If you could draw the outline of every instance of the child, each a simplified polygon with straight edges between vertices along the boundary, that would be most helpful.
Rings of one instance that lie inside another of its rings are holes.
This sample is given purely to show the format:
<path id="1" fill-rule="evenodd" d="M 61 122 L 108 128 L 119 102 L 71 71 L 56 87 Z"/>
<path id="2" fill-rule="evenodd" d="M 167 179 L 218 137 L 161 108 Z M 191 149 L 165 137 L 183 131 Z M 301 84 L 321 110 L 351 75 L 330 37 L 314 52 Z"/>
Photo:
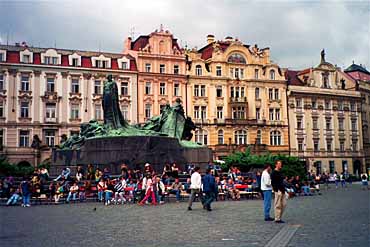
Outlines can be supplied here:
<path id="1" fill-rule="evenodd" d="M 103 197 L 105 189 L 106 189 L 107 185 L 104 179 L 102 178 L 101 178 L 97 186 L 98 192 L 98 200 L 102 202 L 103 201 Z"/>
<path id="2" fill-rule="evenodd" d="M 105 194 L 105 204 L 106 206 L 110 204 L 114 189 L 113 181 L 110 181 L 108 178 L 106 189 L 104 190 Z"/>

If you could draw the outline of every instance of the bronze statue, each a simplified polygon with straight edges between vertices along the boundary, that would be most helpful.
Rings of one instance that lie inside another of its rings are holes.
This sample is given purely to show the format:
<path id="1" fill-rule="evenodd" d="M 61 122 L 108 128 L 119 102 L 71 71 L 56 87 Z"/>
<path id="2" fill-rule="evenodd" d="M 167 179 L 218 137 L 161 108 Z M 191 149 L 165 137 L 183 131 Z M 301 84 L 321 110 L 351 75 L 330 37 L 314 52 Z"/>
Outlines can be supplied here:
<path id="1" fill-rule="evenodd" d="M 118 91 L 117 85 L 112 79 L 112 75 L 108 75 L 107 80 L 104 84 L 103 91 L 103 102 L 104 119 L 104 123 L 107 127 L 115 129 L 121 128 L 127 125 L 126 121 L 124 119 L 120 110 L 119 104 Z"/>
<path id="2" fill-rule="evenodd" d="M 172 107 L 167 104 L 160 115 L 150 119 L 142 126 L 134 126 L 130 125 L 125 121 L 119 108 L 118 91 L 116 83 L 112 80 L 112 76 L 110 74 L 104 84 L 103 104 L 104 118 L 104 124 L 101 124 L 95 120 L 92 120 L 87 123 L 80 124 L 80 133 L 73 136 L 62 142 L 59 146 L 60 149 L 78 149 L 84 144 L 86 139 L 110 136 L 165 136 L 177 138 L 182 146 L 191 147 L 200 147 L 202 146 L 189 140 L 192 138 L 192 132 L 196 127 L 191 118 L 186 116 L 183 108 L 181 104 L 181 100 L 177 99 L 175 104 Z"/>

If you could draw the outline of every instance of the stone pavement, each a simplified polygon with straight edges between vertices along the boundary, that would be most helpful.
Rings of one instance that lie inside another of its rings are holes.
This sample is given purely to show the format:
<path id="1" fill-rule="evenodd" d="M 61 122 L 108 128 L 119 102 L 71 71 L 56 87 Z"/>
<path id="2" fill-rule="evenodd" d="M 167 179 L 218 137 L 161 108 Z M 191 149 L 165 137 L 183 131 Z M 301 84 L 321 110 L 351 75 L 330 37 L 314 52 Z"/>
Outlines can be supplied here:
<path id="1" fill-rule="evenodd" d="M 349 188 L 324 190 L 321 196 L 300 197 L 289 200 L 287 211 L 284 217 L 286 224 L 279 224 L 262 221 L 262 200 L 245 200 L 237 202 L 230 201 L 214 203 L 212 212 L 204 211 L 199 203 L 195 203 L 191 212 L 187 211 L 187 203 L 172 203 L 154 207 L 148 206 L 140 207 L 136 205 L 112 206 L 107 207 L 96 203 L 83 203 L 53 206 L 34 206 L 30 208 L 12 207 L 0 207 L 0 246 L 93 246 L 194 246 L 266 246 L 268 242 L 270 246 L 369 246 L 370 198 L 370 192 L 360 190 L 360 185 L 353 185 Z M 269 243 L 271 239 L 282 239 L 281 234 L 292 237 L 288 244 Z"/>

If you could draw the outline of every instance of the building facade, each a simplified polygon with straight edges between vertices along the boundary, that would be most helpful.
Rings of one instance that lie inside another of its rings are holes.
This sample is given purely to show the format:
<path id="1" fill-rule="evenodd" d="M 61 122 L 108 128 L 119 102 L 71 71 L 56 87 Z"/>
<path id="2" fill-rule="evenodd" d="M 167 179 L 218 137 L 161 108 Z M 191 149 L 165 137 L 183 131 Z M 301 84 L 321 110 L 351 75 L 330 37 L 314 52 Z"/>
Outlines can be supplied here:
<path id="1" fill-rule="evenodd" d="M 220 41 L 216 41 L 213 35 L 207 35 L 207 45 L 198 50 L 194 49 L 187 51 L 187 71 L 188 77 L 187 112 L 199 127 L 195 132 L 194 141 L 206 144 L 214 150 L 216 159 L 221 158 L 237 150 L 242 150 L 249 146 L 256 152 L 289 153 L 288 123 L 286 93 L 286 82 L 282 70 L 270 60 L 270 48 L 259 49 L 256 45 L 252 47 L 230 37 Z"/>
<path id="2" fill-rule="evenodd" d="M 159 115 L 163 107 L 167 104 L 172 105 L 179 97 L 184 104 L 186 97 L 186 78 L 185 55 L 183 49 L 181 49 L 177 41 L 169 31 L 162 28 L 160 30 L 156 30 L 150 34 L 140 36 L 133 42 L 129 36 L 125 41 L 123 54 L 128 54 L 132 56 L 136 59 L 138 72 L 139 72 L 138 81 L 138 122 L 143 123 L 153 116 Z"/>
<path id="3" fill-rule="evenodd" d="M 0 135 L 1 147 L 0 154 L 6 155 L 10 161 L 14 163 L 27 162 L 34 165 L 50 157 L 52 146 L 59 144 L 62 136 L 68 136 L 79 131 L 81 123 L 96 119 L 100 122 L 103 118 L 102 103 L 103 83 L 108 74 L 112 74 L 118 85 L 119 99 L 124 117 L 131 123 L 137 123 L 137 72 L 135 59 L 129 55 L 115 54 L 111 53 L 37 48 L 17 45 L 13 46 L 0 45 Z M 32 148 L 32 143 L 36 140 L 35 135 L 41 140 L 40 148 Z"/>
<path id="4" fill-rule="evenodd" d="M 366 168 L 369 174 L 370 170 L 370 127 L 369 129 L 370 121 L 370 72 L 360 65 L 354 64 L 354 63 L 344 70 L 347 74 L 355 80 L 357 84 L 357 88 L 361 94 L 362 103 L 361 107 L 362 117 L 362 130 L 363 144 L 365 159 Z"/>
<path id="5" fill-rule="evenodd" d="M 325 55 L 323 50 L 322 55 L 321 62 L 317 67 L 307 69 L 300 71 L 287 71 L 286 74 L 288 82 L 288 103 L 291 151 L 291 155 L 299 157 L 306 161 L 307 169 L 317 174 L 325 172 L 333 174 L 335 171 L 353 174 L 360 174 L 364 167 L 364 154 L 362 136 L 361 95 L 356 89 L 356 82 L 349 76 L 338 68 L 325 61 Z"/>

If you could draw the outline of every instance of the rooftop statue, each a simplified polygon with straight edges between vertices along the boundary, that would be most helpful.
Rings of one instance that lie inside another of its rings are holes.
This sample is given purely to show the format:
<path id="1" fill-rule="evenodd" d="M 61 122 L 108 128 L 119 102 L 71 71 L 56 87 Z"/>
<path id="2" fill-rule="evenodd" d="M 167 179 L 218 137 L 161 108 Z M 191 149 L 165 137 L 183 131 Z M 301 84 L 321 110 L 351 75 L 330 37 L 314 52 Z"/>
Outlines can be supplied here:
<path id="1" fill-rule="evenodd" d="M 192 136 L 192 132 L 196 127 L 190 117 L 186 117 L 180 99 L 177 99 L 175 104 L 172 107 L 167 104 L 161 114 L 150 119 L 142 126 L 135 126 L 131 125 L 124 119 L 119 106 L 117 85 L 113 80 L 110 74 L 104 84 L 103 97 L 104 125 L 95 120 L 92 120 L 87 123 L 81 124 L 79 135 L 75 135 L 63 141 L 59 147 L 61 149 L 78 149 L 83 146 L 86 139 L 104 137 L 131 136 L 166 136 L 178 139 L 181 145 L 185 147 L 203 147 L 201 145 L 191 141 Z"/>

